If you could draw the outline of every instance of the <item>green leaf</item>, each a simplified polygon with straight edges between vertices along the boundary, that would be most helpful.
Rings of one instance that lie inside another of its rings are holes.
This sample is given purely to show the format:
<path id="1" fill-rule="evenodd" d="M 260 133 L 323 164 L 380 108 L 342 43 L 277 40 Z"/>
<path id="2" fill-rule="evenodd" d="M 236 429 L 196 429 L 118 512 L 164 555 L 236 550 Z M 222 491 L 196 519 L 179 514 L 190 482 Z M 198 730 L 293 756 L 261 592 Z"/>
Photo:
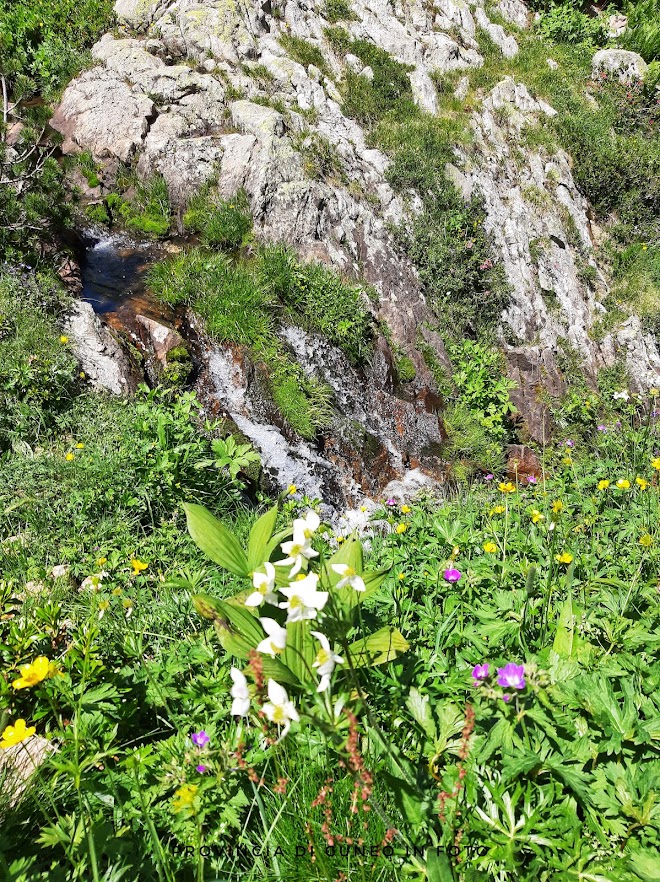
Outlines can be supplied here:
<path id="1" fill-rule="evenodd" d="M 205 617 L 224 624 L 230 626 L 232 631 L 246 639 L 249 643 L 251 648 L 256 648 L 257 644 L 265 637 L 264 632 L 256 616 L 246 608 L 239 605 L 231 600 L 223 601 L 208 595 L 195 595 L 192 599 L 196 610 Z"/>
<path id="2" fill-rule="evenodd" d="M 204 507 L 196 504 L 184 504 L 187 520 L 188 530 L 193 540 L 202 551 L 213 561 L 236 575 L 247 576 L 249 572 L 248 562 L 244 552 L 238 541 L 230 531 Z"/>
<path id="3" fill-rule="evenodd" d="M 435 722 L 429 706 L 429 696 L 423 696 L 415 687 L 411 687 L 408 697 L 406 701 L 406 705 L 414 719 L 418 723 L 430 740 L 435 741 L 437 737 L 437 732 Z"/>
<path id="4" fill-rule="evenodd" d="M 277 505 L 275 505 L 257 520 L 251 529 L 249 537 L 248 552 L 248 567 L 251 572 L 261 566 L 268 558 L 266 555 L 269 542 L 272 536 L 276 521 L 278 509 Z"/>
<path id="5" fill-rule="evenodd" d="M 282 655 L 282 661 L 292 672 L 301 683 L 313 682 L 315 678 L 311 668 L 316 656 L 314 638 L 309 634 L 313 624 L 308 620 L 290 623 L 287 627 L 287 640 L 285 649 Z"/>
<path id="6" fill-rule="evenodd" d="M 403 636 L 396 628 L 385 627 L 367 637 L 350 644 L 348 648 L 353 664 L 357 667 L 383 664 L 395 658 L 409 649 L 409 645 Z"/>
<path id="7" fill-rule="evenodd" d="M 378 776 L 386 781 L 393 796 L 396 805 L 407 823 L 413 825 L 418 826 L 424 821 L 424 808 L 423 801 L 418 791 L 408 783 L 385 770 L 381 770 Z"/>
<path id="8" fill-rule="evenodd" d="M 325 587 L 333 587 L 341 580 L 342 576 L 332 570 L 332 564 L 345 564 L 353 568 L 358 575 L 362 575 L 363 571 L 363 556 L 361 543 L 353 535 L 347 539 L 325 563 L 321 575 L 321 584 Z"/>
<path id="9" fill-rule="evenodd" d="M 657 882 L 660 877 L 660 859 L 656 850 L 645 849 L 632 851 L 628 856 L 630 867 L 637 876 L 645 882 Z"/>
<path id="10" fill-rule="evenodd" d="M 427 856 L 426 870 L 428 882 L 454 882 L 454 877 L 448 857 L 446 853 L 440 853 L 436 850 L 429 849 Z"/>
<path id="11" fill-rule="evenodd" d="M 553 650 L 562 658 L 571 658 L 574 654 L 576 648 L 575 641 L 575 629 L 579 610 L 569 595 L 562 606 L 559 616 L 557 628 L 553 645 Z"/>

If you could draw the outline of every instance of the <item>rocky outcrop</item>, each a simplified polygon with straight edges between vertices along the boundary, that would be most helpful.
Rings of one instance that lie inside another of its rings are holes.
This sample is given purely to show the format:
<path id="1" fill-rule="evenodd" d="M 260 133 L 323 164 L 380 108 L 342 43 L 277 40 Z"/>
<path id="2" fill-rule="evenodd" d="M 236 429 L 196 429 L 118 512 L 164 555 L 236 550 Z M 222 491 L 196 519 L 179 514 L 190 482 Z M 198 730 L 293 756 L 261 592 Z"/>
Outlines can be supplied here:
<path id="1" fill-rule="evenodd" d="M 327 39 L 323 2 L 289 0 L 281 5 L 240 5 L 231 0 L 117 0 L 116 11 L 127 32 L 123 40 L 107 35 L 92 51 L 97 65 L 68 86 L 53 124 L 66 135 L 65 150 L 90 149 L 98 158 L 117 162 L 133 158 L 142 177 L 158 172 L 166 178 L 173 203 L 180 208 L 202 183 L 214 177 L 224 197 L 246 189 L 259 239 L 292 243 L 303 257 L 330 263 L 349 276 L 360 276 L 375 286 L 379 299 L 374 313 L 391 327 L 392 341 L 415 363 L 417 374 L 410 394 L 424 398 L 435 391 L 433 378 L 418 350 L 421 337 L 444 366 L 449 364 L 414 267 L 395 247 L 389 230 L 421 207 L 413 196 L 406 203 L 387 183 L 388 157 L 370 145 L 360 124 L 344 115 L 338 86 L 347 68 L 371 78 L 374 71 L 353 54 L 340 59 Z M 498 338 L 519 387 L 513 397 L 524 417 L 527 436 L 542 441 L 550 427 L 538 392 L 543 388 L 559 393 L 564 387 L 556 356 L 566 348 L 578 352 L 589 378 L 623 351 L 636 389 L 660 384 L 659 357 L 653 341 L 633 321 L 598 343 L 591 334 L 595 320 L 603 314 L 607 283 L 595 260 L 587 204 L 572 179 L 570 158 L 564 152 L 530 148 L 523 142 L 526 126 L 540 126 L 556 112 L 508 76 L 484 96 L 472 114 L 473 148 L 458 148 L 450 172 L 465 195 L 478 194 L 486 209 L 486 220 L 513 294 L 501 321 Z M 407 66 L 414 100 L 430 114 L 439 109 L 433 75 L 482 65 L 477 36 L 483 30 L 508 58 L 519 51 L 515 37 L 489 19 L 484 0 L 410 0 L 353 0 L 351 21 L 341 22 L 353 38 L 369 42 Z M 386 398 L 390 419 L 401 421 L 404 455 L 415 462 L 418 448 L 411 439 L 419 427 L 404 395 L 395 396 L 402 406 Z M 340 167 L 334 175 L 309 176 L 304 150 L 315 138 L 331 145 Z M 640 57 L 620 50 L 605 50 L 594 57 L 594 68 L 615 71 L 623 78 L 644 73 Z M 286 51 L 286 38 L 293 38 L 321 52 L 323 66 L 299 63 Z M 500 0 L 498 11 L 505 20 L 524 28 L 529 12 L 521 0 Z M 381 413 L 380 395 L 389 394 L 373 373 L 375 416 Z M 462 80 L 455 93 L 464 98 L 470 85 Z"/>
<path id="2" fill-rule="evenodd" d="M 92 306 L 85 302 L 79 301 L 74 304 L 65 324 L 65 328 L 86 377 L 93 387 L 105 390 L 117 395 L 125 394 L 134 391 L 140 378 L 134 364 L 125 352 L 115 336 L 99 319 L 94 313 Z"/>

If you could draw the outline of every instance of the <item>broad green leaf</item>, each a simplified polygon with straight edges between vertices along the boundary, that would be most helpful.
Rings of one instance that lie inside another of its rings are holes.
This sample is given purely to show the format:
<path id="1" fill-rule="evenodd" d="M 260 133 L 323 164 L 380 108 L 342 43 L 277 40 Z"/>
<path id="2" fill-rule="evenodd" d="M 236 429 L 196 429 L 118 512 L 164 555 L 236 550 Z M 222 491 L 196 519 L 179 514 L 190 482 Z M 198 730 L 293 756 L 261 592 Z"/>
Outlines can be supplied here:
<path id="1" fill-rule="evenodd" d="M 428 882 L 454 882 L 454 876 L 448 856 L 444 853 L 440 853 L 436 850 L 429 849 L 427 855 L 426 871 Z"/>
<path id="2" fill-rule="evenodd" d="M 660 877 L 660 858 L 656 850 L 649 849 L 630 851 L 628 859 L 631 868 L 638 877 L 646 882 L 657 882 Z"/>
<path id="3" fill-rule="evenodd" d="M 236 575 L 247 577 L 249 570 L 246 556 L 239 542 L 229 530 L 204 507 L 196 504 L 184 504 L 187 520 L 188 530 L 193 540 L 202 551 L 213 561 Z"/>
<path id="4" fill-rule="evenodd" d="M 310 634 L 313 626 L 309 620 L 290 623 L 287 627 L 287 642 L 282 658 L 283 662 L 301 682 L 313 682 L 315 677 L 312 668 L 316 653 L 315 640 Z"/>
<path id="5" fill-rule="evenodd" d="M 403 780 L 391 774 L 385 770 L 379 771 L 379 777 L 385 780 L 394 798 L 395 803 L 399 809 L 405 821 L 409 824 L 417 826 L 423 822 L 424 818 L 424 807 L 423 800 L 418 790 Z"/>
<path id="6" fill-rule="evenodd" d="M 248 567 L 251 572 L 259 567 L 268 559 L 267 554 L 268 543 L 270 542 L 276 522 L 278 507 L 275 505 L 257 520 L 250 531 L 248 549 Z"/>
<path id="7" fill-rule="evenodd" d="M 217 622 L 222 622 L 231 627 L 232 631 L 245 638 L 249 643 L 251 648 L 256 648 L 257 644 L 265 637 L 264 632 L 256 616 L 246 608 L 239 605 L 231 600 L 223 601 L 208 595 L 195 595 L 192 599 L 196 610 L 206 618 L 210 618 Z"/>
<path id="8" fill-rule="evenodd" d="M 383 664 L 395 658 L 409 649 L 409 645 L 403 636 L 396 628 L 385 627 L 368 636 L 351 644 L 348 649 L 352 659 L 353 664 L 357 667 Z"/>
<path id="9" fill-rule="evenodd" d="M 553 649 L 561 658 L 571 658 L 575 651 L 575 629 L 577 618 L 577 609 L 570 595 L 569 595 L 562 606 L 559 616 L 557 628 L 553 645 Z"/>
<path id="10" fill-rule="evenodd" d="M 337 564 L 345 564 L 354 569 L 357 574 L 361 575 L 363 572 L 363 556 L 361 543 L 354 536 L 350 536 L 325 563 L 321 575 L 321 584 L 326 588 L 333 587 L 341 580 L 342 576 L 332 570 L 332 565 Z"/>
<path id="11" fill-rule="evenodd" d="M 429 706 L 429 696 L 423 696 L 415 687 L 411 687 L 408 697 L 406 701 L 406 705 L 414 719 L 418 723 L 430 740 L 435 741 L 437 737 L 437 732 L 435 722 Z"/>

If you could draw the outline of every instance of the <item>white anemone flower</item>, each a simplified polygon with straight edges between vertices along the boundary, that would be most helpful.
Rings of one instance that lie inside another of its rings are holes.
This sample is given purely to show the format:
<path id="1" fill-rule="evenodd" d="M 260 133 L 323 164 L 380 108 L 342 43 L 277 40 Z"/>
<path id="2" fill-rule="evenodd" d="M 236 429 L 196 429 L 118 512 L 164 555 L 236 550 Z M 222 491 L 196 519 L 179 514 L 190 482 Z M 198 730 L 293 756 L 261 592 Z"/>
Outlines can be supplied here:
<path id="1" fill-rule="evenodd" d="M 318 672 L 321 678 L 316 692 L 322 692 L 328 689 L 330 685 L 330 678 L 334 670 L 336 664 L 343 664 L 344 660 L 338 655 L 331 650 L 328 638 L 324 634 L 314 631 L 310 631 L 311 635 L 317 638 L 322 645 L 317 654 L 312 666 L 318 668 Z"/>
<path id="2" fill-rule="evenodd" d="M 625 389 L 620 391 L 613 394 L 613 399 L 618 399 L 628 401 L 630 397 L 628 390 Z"/>
<path id="3" fill-rule="evenodd" d="M 257 572 L 253 573 L 253 586 L 256 590 L 245 600 L 245 605 L 249 607 L 259 607 L 264 601 L 272 604 L 276 604 L 278 599 L 276 593 L 274 592 L 276 575 L 274 565 L 267 561 L 264 565 L 265 573 Z"/>
<path id="4" fill-rule="evenodd" d="M 275 723 L 278 727 L 285 726 L 278 740 L 284 738 L 290 727 L 291 721 L 299 721 L 299 716 L 295 707 L 288 697 L 286 690 L 282 686 L 272 679 L 269 679 L 267 687 L 269 702 L 263 705 L 263 710 L 269 721 Z"/>
<path id="5" fill-rule="evenodd" d="M 286 629 L 281 627 L 276 621 L 270 618 L 264 617 L 258 619 L 268 636 L 258 644 L 255 651 L 270 655 L 273 659 L 279 653 L 283 651 L 286 645 Z"/>
<path id="6" fill-rule="evenodd" d="M 311 548 L 310 539 L 305 532 L 305 528 L 298 524 L 294 529 L 292 541 L 285 542 L 281 544 L 281 548 L 286 558 L 278 562 L 279 565 L 292 565 L 289 576 L 291 578 L 297 574 L 301 569 L 305 561 L 318 556 L 318 552 Z"/>
<path id="7" fill-rule="evenodd" d="M 311 539 L 318 529 L 320 525 L 320 519 L 317 513 L 310 509 L 303 518 L 295 519 L 293 523 L 293 530 L 295 535 L 297 529 L 301 531 L 306 539 Z"/>
<path id="8" fill-rule="evenodd" d="M 348 586 L 352 587 L 355 591 L 362 592 L 366 590 L 365 584 L 361 576 L 358 575 L 354 568 L 346 564 L 332 564 L 331 569 L 342 577 L 336 587 L 339 589 Z"/>
<path id="9" fill-rule="evenodd" d="M 230 694 L 233 699 L 231 710 L 231 715 L 244 716 L 248 714 L 250 706 L 250 699 L 247 681 L 243 673 L 233 666 L 230 673 L 234 684 L 231 689 Z"/>
<path id="10" fill-rule="evenodd" d="M 280 608 L 288 610 L 287 617 L 287 623 L 317 618 L 317 612 L 323 609 L 328 599 L 328 592 L 316 591 L 319 579 L 318 575 L 311 573 L 305 577 L 297 580 L 290 584 L 288 588 L 281 589 L 281 593 L 289 599 L 279 604 Z"/>

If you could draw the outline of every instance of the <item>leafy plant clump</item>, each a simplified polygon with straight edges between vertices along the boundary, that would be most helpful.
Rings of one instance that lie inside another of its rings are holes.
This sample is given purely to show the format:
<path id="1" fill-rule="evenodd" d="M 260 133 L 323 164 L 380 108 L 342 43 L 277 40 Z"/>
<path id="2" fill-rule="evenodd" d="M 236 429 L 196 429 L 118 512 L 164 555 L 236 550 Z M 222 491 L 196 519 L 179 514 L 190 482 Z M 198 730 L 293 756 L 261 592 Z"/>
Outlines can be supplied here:
<path id="1" fill-rule="evenodd" d="M 231 200 L 224 200 L 214 195 L 214 182 L 209 182 L 192 197 L 183 218 L 184 229 L 199 234 L 202 244 L 210 248 L 218 248 L 231 252 L 237 251 L 246 244 L 252 229 L 252 217 L 247 196 L 244 190 L 239 190 Z"/>

